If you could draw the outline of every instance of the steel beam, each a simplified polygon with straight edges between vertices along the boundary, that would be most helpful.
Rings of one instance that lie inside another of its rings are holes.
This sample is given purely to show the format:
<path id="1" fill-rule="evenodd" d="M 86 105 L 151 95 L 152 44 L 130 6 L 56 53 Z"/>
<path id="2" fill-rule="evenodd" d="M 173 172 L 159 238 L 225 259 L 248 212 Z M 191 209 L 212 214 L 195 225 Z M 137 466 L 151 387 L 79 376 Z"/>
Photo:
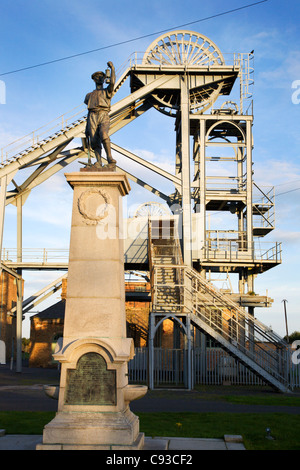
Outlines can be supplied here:
<path id="1" fill-rule="evenodd" d="M 246 206 L 247 220 L 247 235 L 248 249 L 252 249 L 253 245 L 253 198 L 252 193 L 253 189 L 252 176 L 252 125 L 250 121 L 247 121 L 246 126 L 246 152 L 247 178 L 246 185 L 247 201 Z"/>
<path id="2" fill-rule="evenodd" d="M 0 169 L 0 178 L 6 174 L 8 175 L 21 169 L 26 168 L 34 162 L 38 162 L 39 158 L 44 156 L 49 152 L 53 151 L 61 145 L 64 145 L 67 140 L 69 141 L 84 131 L 85 127 L 85 122 L 83 122 L 77 126 L 73 128 L 63 132 L 48 142 L 37 147 L 38 148 L 33 149 L 24 155 L 19 154 L 7 164 Z"/>
<path id="3" fill-rule="evenodd" d="M 151 185 L 145 182 L 139 178 L 121 168 L 122 167 L 116 166 L 116 169 L 121 173 L 126 174 L 127 177 L 131 180 L 139 185 L 145 189 L 156 195 L 167 202 L 168 204 L 170 201 L 170 197 L 165 194 L 161 191 L 155 188 Z M 102 159 L 104 162 L 108 162 L 107 161 L 103 156 Z"/>
<path id="4" fill-rule="evenodd" d="M 181 181 L 180 178 L 168 172 L 148 161 L 117 145 L 113 143 L 111 143 L 111 148 L 119 153 L 120 153 L 128 158 L 153 171 L 163 177 L 173 182 L 176 188 L 180 189 L 180 185 Z"/>
<path id="5" fill-rule="evenodd" d="M 109 135 L 112 135 L 130 123 L 150 109 L 152 107 L 152 103 L 148 99 L 143 100 L 141 99 L 138 103 L 138 105 L 133 107 L 129 106 L 122 112 L 118 116 L 118 114 L 112 117 L 110 123 Z"/>
<path id="6" fill-rule="evenodd" d="M 205 246 L 206 238 L 206 133 L 205 122 L 202 118 L 200 121 L 200 183 L 199 187 L 200 193 L 200 231 L 199 235 L 200 239 L 200 249 Z"/>
<path id="7" fill-rule="evenodd" d="M 150 94 L 156 89 L 158 89 L 164 85 L 172 79 L 172 77 L 165 75 L 161 75 L 150 83 L 144 86 L 138 90 L 132 93 L 128 96 L 111 106 L 110 116 L 113 117 L 117 113 L 124 109 L 136 101 L 141 99 Z"/>
<path id="8" fill-rule="evenodd" d="M 183 248 L 183 255 L 184 263 L 188 266 L 192 266 L 192 241 L 191 237 L 192 233 L 191 206 L 191 195 L 190 172 L 190 145 L 189 140 L 190 136 L 189 105 L 189 88 L 187 75 L 183 75 L 181 78 L 180 108 L 181 124 L 181 157 L 182 169 L 181 173 L 182 191 L 182 226 Z"/>
<path id="9" fill-rule="evenodd" d="M 5 213 L 5 203 L 6 199 L 7 181 L 7 175 L 5 175 L 1 178 L 0 199 L 0 259 L 2 262 L 2 258 L 3 238 L 4 227 Z M 1 265 L 0 273 L 1 273 L 2 267 Z"/>
<path id="10" fill-rule="evenodd" d="M 2 270 L 8 273 L 13 277 L 16 279 L 22 279 L 22 276 L 18 275 L 17 271 L 16 271 L 10 267 L 5 264 L 6 263 L 1 262 L 1 272 Z"/>
<path id="11" fill-rule="evenodd" d="M 16 372 L 22 372 L 22 312 L 23 292 L 22 269 L 18 268 L 17 273 L 21 277 L 17 279 L 17 304 L 16 327 Z M 16 201 L 17 207 L 17 259 L 18 263 L 22 263 L 22 213 L 23 197 L 19 196 Z"/>
<path id="12" fill-rule="evenodd" d="M 41 172 L 37 171 L 34 178 L 29 178 L 19 187 L 21 191 L 9 191 L 6 200 L 6 204 L 15 204 L 18 197 L 22 194 L 22 197 L 32 189 L 37 186 L 41 184 L 49 178 L 68 165 L 77 159 L 87 155 L 81 148 L 78 149 L 74 149 L 71 151 L 64 152 L 56 156 L 56 158 L 61 157 L 61 160 L 47 170 L 45 169 Z"/>
<path id="13" fill-rule="evenodd" d="M 34 307 L 45 300 L 45 299 L 54 294 L 58 290 L 62 288 L 62 280 L 66 278 L 68 274 L 66 273 L 55 281 L 52 282 L 28 298 L 23 301 L 22 306 L 23 310 L 23 314 L 28 312 Z M 16 313 L 17 307 L 13 307 L 9 313 L 14 314 Z"/>

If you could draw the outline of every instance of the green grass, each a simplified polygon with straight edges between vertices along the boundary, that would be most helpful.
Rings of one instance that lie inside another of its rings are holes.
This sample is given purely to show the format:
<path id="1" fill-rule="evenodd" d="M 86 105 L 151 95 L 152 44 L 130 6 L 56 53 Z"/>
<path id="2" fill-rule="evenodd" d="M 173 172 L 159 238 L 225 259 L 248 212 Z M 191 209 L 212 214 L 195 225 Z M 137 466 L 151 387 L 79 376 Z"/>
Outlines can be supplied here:
<path id="1" fill-rule="evenodd" d="M 54 412 L 41 412 L 19 411 L 0 411 L 0 428 L 6 430 L 6 434 L 25 434 L 36 435 L 42 434 L 44 426 L 51 420 L 53 419 L 56 413 Z"/>
<path id="2" fill-rule="evenodd" d="M 291 415 L 283 413 L 137 413 L 140 418 L 140 428 L 148 436 L 160 436 L 202 438 L 222 438 L 226 434 L 237 434 L 243 436 L 245 447 L 249 450 L 300 450 L 300 419 L 299 415 Z M 268 426 L 271 430 L 271 434 L 276 439 L 272 440 L 266 439 L 266 429 Z M 181 423 L 180 427 L 175 423 Z"/>
<path id="3" fill-rule="evenodd" d="M 300 396 L 294 396 L 282 395 L 278 394 L 277 396 L 275 395 L 270 396 L 262 395 L 248 395 L 250 396 L 235 395 L 221 396 L 220 399 L 235 404 L 259 405 L 268 406 L 300 406 Z"/>
<path id="4" fill-rule="evenodd" d="M 140 419 L 140 430 L 147 436 L 158 436 L 200 438 L 222 438 L 226 434 L 235 434 L 242 435 L 246 449 L 251 450 L 300 450 L 300 416 L 281 413 L 173 413 L 160 412 L 158 413 L 136 413 Z M 9 411 L 0 413 L 0 429 L 6 429 L 6 434 L 42 434 L 44 425 L 54 418 L 56 412 L 25 412 Z M 272 440 L 265 439 L 267 426 L 271 429 L 271 434 L 276 439 Z"/>

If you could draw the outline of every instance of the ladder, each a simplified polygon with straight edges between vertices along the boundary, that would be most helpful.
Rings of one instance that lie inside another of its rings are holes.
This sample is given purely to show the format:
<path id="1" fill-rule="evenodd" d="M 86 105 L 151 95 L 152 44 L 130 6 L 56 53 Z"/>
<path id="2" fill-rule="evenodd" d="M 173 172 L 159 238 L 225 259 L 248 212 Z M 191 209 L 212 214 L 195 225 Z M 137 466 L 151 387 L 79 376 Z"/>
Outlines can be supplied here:
<path id="1" fill-rule="evenodd" d="M 152 311 L 164 315 L 168 312 L 181 316 L 185 315 L 189 317 L 191 324 L 216 341 L 233 357 L 238 360 L 275 389 L 281 392 L 289 392 L 289 379 L 288 375 L 289 363 L 289 350 L 288 345 L 282 338 L 236 303 L 230 297 L 219 290 L 194 269 L 183 264 L 180 249 L 179 239 L 175 234 L 175 227 L 171 227 L 171 234 L 169 239 L 164 239 L 162 228 L 157 221 L 149 221 L 149 262 L 151 273 Z"/>

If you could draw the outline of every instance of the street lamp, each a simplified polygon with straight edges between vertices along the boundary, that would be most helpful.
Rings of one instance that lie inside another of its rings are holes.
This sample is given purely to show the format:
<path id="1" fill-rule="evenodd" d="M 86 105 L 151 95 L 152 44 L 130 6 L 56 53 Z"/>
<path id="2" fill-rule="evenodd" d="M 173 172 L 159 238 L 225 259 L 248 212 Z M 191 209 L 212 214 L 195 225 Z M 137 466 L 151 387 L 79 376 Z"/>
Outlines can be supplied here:
<path id="1" fill-rule="evenodd" d="M 284 303 L 284 307 L 285 319 L 286 328 L 287 342 L 289 339 L 288 330 L 287 315 L 286 308 L 286 304 L 287 300 L 285 299 L 283 299 L 282 302 Z"/>

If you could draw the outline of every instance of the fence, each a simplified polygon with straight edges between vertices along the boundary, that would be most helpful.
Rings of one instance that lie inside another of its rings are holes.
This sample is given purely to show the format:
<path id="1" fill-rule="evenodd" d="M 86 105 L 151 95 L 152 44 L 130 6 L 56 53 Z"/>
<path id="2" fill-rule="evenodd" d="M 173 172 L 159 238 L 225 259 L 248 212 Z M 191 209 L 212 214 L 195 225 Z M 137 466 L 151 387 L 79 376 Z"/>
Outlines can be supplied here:
<path id="1" fill-rule="evenodd" d="M 208 348 L 204 350 L 195 347 L 192 351 L 192 358 L 193 380 L 194 385 L 221 385 L 225 383 L 229 383 L 233 385 L 264 385 L 266 383 L 237 360 L 232 357 L 220 348 Z M 184 387 L 187 379 L 186 374 L 187 350 L 181 349 L 172 349 L 154 348 L 154 387 L 168 386 L 177 387 Z M 133 383 L 148 383 L 149 375 L 149 359 L 148 348 L 135 348 L 135 356 L 129 363 L 129 381 Z M 295 388 L 300 387 L 300 364 L 290 363 L 290 384 L 291 388 Z"/>

